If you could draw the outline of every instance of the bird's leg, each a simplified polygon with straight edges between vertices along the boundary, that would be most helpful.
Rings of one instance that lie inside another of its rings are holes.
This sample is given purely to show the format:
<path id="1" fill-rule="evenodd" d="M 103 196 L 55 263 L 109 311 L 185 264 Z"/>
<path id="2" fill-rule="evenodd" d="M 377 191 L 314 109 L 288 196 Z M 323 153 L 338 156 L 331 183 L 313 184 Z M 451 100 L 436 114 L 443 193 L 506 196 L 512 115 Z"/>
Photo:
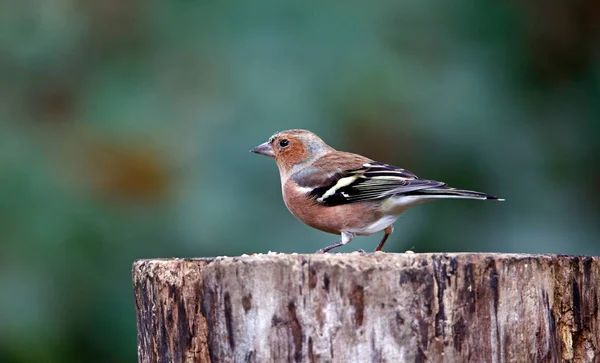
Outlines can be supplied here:
<path id="1" fill-rule="evenodd" d="M 381 241 L 375 250 L 375 252 L 377 251 L 381 251 L 383 247 L 389 236 L 393 233 L 394 229 L 393 225 L 391 225 L 384 229 L 384 231 L 385 233 Z"/>
<path id="2" fill-rule="evenodd" d="M 342 239 L 340 242 L 330 245 L 319 250 L 314 253 L 316 253 L 320 254 L 321 253 L 326 253 L 331 250 L 338 247 L 345 245 L 351 241 L 354 236 L 352 233 L 348 232 L 342 232 L 341 235 L 342 235 Z"/>
<path id="3" fill-rule="evenodd" d="M 319 254 L 326 253 L 333 249 L 344 245 L 344 243 L 340 242 L 333 244 L 318 250 L 315 253 Z"/>

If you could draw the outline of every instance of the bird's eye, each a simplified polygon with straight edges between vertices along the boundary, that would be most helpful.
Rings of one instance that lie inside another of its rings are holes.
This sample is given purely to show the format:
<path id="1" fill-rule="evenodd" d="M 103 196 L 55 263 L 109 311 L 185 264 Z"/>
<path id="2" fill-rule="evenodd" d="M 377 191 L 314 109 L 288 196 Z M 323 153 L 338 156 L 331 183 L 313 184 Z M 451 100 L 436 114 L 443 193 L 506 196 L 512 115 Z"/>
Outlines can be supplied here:
<path id="1" fill-rule="evenodd" d="M 279 142 L 279 146 L 282 147 L 287 147 L 289 144 L 289 140 L 285 139 L 284 139 L 280 141 Z"/>

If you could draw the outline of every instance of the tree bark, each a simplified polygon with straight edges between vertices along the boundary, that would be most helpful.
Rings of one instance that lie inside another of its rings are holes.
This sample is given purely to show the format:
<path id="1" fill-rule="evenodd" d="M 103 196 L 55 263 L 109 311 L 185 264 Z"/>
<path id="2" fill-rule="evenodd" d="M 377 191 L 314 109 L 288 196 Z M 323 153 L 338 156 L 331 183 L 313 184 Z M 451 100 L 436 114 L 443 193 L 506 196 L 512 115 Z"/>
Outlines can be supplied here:
<path id="1" fill-rule="evenodd" d="M 132 264 L 138 334 L 138 354 L 140 362 L 529 362 L 600 362 L 600 260 L 596 257 L 543 255 L 486 254 L 398 254 L 386 253 L 366 254 L 353 253 L 314 255 L 263 254 L 230 258 L 194 259 L 139 260 Z"/>

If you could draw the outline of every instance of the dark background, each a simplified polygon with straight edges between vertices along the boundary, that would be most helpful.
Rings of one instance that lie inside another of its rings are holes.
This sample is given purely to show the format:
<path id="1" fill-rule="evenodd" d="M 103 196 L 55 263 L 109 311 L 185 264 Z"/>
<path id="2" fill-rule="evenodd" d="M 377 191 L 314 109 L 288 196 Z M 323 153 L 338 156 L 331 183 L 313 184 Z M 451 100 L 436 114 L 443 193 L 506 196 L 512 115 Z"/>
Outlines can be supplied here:
<path id="1" fill-rule="evenodd" d="M 453 200 L 418 207 L 401 216 L 387 245 L 388 251 L 484 251 L 599 255 L 600 139 L 600 2 L 593 0 L 474 2 L 468 0 L 304 2 L 228 0 L 211 5 L 204 1 L 10 0 L 0 6 L 0 362 L 132 362 L 136 360 L 136 332 L 130 269 L 135 258 L 186 257 L 264 253 L 270 251 L 309 253 L 338 239 L 303 225 L 290 215 L 281 200 L 278 173 L 273 161 L 247 152 L 276 131 L 302 127 L 313 131 L 333 146 L 409 169 L 424 178 L 442 180 L 454 186 L 484 191 L 507 199 L 505 203 Z M 381 236 L 357 238 L 342 251 L 375 248 Z"/>

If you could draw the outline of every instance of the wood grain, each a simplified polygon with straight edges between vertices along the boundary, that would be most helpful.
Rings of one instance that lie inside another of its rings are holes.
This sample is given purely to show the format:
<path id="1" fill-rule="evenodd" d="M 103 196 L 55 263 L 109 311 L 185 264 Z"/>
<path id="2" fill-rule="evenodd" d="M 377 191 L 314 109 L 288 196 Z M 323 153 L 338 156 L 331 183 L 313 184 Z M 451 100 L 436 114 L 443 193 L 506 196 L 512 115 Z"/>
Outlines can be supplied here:
<path id="1" fill-rule="evenodd" d="M 228 258 L 194 259 L 139 260 L 132 265 L 138 333 L 139 362 L 527 362 L 600 362 L 600 261 L 597 257 L 544 255 L 478 254 L 396 254 L 388 253 L 301 255 L 270 254 Z"/>

